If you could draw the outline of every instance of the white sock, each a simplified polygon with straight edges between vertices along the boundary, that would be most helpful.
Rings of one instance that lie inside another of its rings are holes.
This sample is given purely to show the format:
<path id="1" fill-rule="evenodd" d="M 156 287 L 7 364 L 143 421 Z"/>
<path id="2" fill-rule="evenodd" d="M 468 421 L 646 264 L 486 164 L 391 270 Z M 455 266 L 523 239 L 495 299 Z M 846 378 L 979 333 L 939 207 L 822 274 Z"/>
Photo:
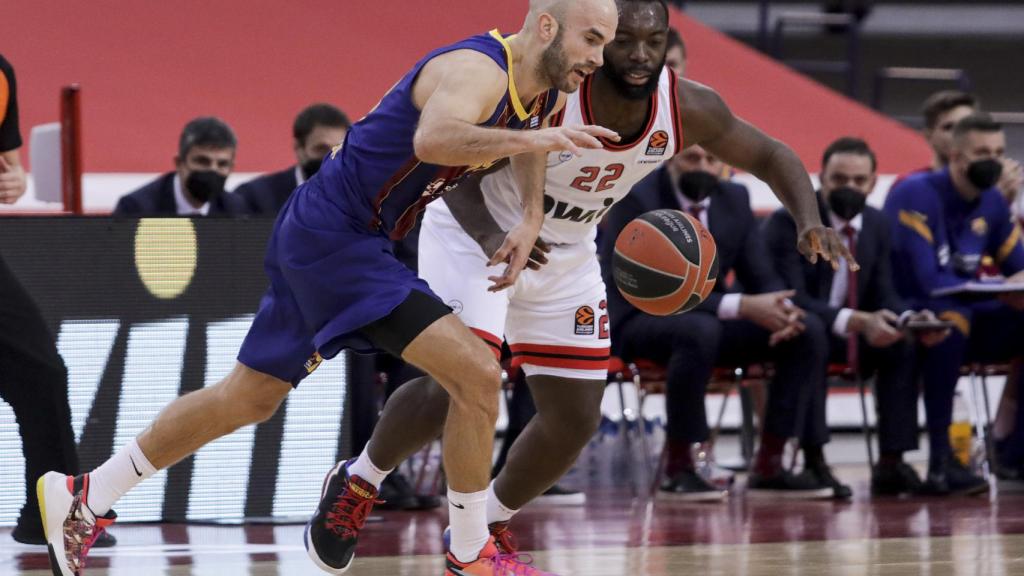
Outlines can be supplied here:
<path id="1" fill-rule="evenodd" d="M 494 491 L 494 482 L 492 482 L 488 488 L 487 515 L 487 524 L 489 525 L 498 522 L 507 522 L 519 511 L 508 508 L 504 505 L 497 496 Z"/>
<path id="2" fill-rule="evenodd" d="M 460 493 L 449 488 L 447 493 L 449 505 L 450 537 L 450 551 L 457 560 L 464 563 L 469 563 L 475 561 L 487 543 L 490 534 L 487 525 L 487 512 L 488 490 L 471 493 Z"/>
<path id="3" fill-rule="evenodd" d="M 376 466 L 370 459 L 368 453 L 368 449 L 364 448 L 359 457 L 347 467 L 349 475 L 358 476 L 379 489 L 383 481 L 393 470 L 383 470 Z"/>
<path id="4" fill-rule="evenodd" d="M 96 516 L 104 516 L 122 496 L 141 482 L 154 475 L 157 471 L 142 451 L 137 442 L 133 440 L 99 467 L 89 474 L 89 483 L 88 506 Z"/>

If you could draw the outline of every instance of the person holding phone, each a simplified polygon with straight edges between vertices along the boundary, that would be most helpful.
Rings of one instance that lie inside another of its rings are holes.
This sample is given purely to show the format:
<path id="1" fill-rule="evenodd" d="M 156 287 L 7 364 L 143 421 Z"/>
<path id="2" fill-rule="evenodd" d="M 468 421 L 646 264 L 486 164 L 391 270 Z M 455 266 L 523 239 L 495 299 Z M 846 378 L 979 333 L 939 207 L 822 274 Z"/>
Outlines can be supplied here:
<path id="1" fill-rule="evenodd" d="M 776 270 L 788 287 L 796 291 L 795 304 L 822 318 L 831 333 L 829 358 L 832 363 L 849 363 L 866 377 L 875 374 L 881 459 L 872 472 L 871 492 L 876 495 L 894 495 L 919 492 L 923 484 L 916 471 L 902 460 L 904 452 L 918 449 L 917 390 L 912 358 L 916 346 L 905 335 L 911 326 L 924 346 L 934 345 L 946 338 L 949 332 L 930 310 L 913 311 L 899 296 L 893 286 L 890 262 L 890 230 L 884 214 L 865 204 L 877 181 L 877 158 L 865 141 L 846 137 L 834 141 L 823 153 L 819 202 L 822 219 L 839 231 L 862 267 L 857 273 L 834 272 L 830 265 L 806 262 L 791 247 L 796 230 L 792 219 L 783 211 L 776 212 L 766 223 L 765 235 Z M 816 387 L 804 414 L 805 426 L 801 440 L 808 472 L 833 486 L 836 498 L 850 497 L 851 491 L 833 478 L 824 462 L 823 447 L 829 440 L 825 409 L 827 386 Z"/>
<path id="2" fill-rule="evenodd" d="M 985 491 L 988 485 L 954 461 L 948 435 L 955 390 L 964 362 L 1001 363 L 1024 356 L 1024 294 L 1017 292 L 980 299 L 932 296 L 936 290 L 957 287 L 978 279 L 988 258 L 1007 283 L 1024 283 L 1024 250 L 1020 227 L 1012 221 L 1010 211 L 998 187 L 1004 168 L 1006 137 L 1001 125 L 982 112 L 961 118 L 953 130 L 948 166 L 940 171 L 912 176 L 891 189 L 884 208 L 893 232 L 893 266 L 895 287 L 907 301 L 936 310 L 939 317 L 956 325 L 949 338 L 924 354 L 922 365 L 931 449 L 927 490 L 932 493 Z M 1024 464 L 1021 431 L 997 445 L 1001 467 L 1019 470 Z"/>

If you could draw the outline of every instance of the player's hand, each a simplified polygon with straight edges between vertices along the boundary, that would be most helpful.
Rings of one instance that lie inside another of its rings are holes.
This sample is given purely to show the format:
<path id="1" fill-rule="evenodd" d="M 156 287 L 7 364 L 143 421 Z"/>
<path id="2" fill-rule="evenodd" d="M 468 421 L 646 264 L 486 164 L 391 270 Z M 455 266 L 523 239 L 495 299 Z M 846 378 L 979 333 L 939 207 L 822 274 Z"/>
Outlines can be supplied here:
<path id="1" fill-rule="evenodd" d="M 503 275 L 487 277 L 493 284 L 487 289 L 491 292 L 501 291 L 514 285 L 519 275 L 526 266 L 533 251 L 540 229 L 540 224 L 525 220 L 508 232 L 500 246 L 489 259 L 488 266 L 493 266 L 503 262 L 507 264 Z"/>
<path id="2" fill-rule="evenodd" d="M 1016 199 L 1022 188 L 1024 188 L 1024 168 L 1018 161 L 1008 158 L 1002 158 L 1003 169 L 1002 174 L 996 185 L 1008 203 L 1012 204 Z"/>
<path id="3" fill-rule="evenodd" d="M 902 331 L 897 326 L 900 319 L 894 313 L 888 310 L 881 310 L 874 312 L 855 311 L 851 317 L 849 329 L 863 336 L 869 345 L 876 348 L 884 348 L 893 345 L 903 337 Z"/>
<path id="4" fill-rule="evenodd" d="M 936 329 L 934 330 L 922 330 L 918 332 L 917 337 L 918 342 L 924 347 L 929 348 L 936 346 L 947 338 L 951 333 L 951 329 Z M 911 314 L 909 320 L 923 322 L 936 322 L 939 320 L 932 311 L 927 309 Z"/>
<path id="5" fill-rule="evenodd" d="M 27 188 L 27 181 L 25 173 L 22 167 L 17 165 L 12 165 L 6 161 L 7 160 L 0 155 L 0 203 L 9 204 L 15 203 L 25 192 Z"/>
<path id="6" fill-rule="evenodd" d="M 546 254 L 550 252 L 550 246 L 542 239 L 538 236 L 535 242 L 526 265 L 526 268 L 533 270 L 538 270 L 544 265 L 548 263 Z M 499 232 L 486 234 L 476 239 L 484 253 L 489 259 L 498 252 L 508 235 L 503 231 Z"/>
<path id="7" fill-rule="evenodd" d="M 806 314 L 803 310 L 793 305 L 789 299 L 795 295 L 795 291 L 790 290 L 768 293 L 751 295 L 745 294 L 741 297 L 739 314 L 741 318 L 748 320 L 776 335 L 793 337 L 802 332 L 805 328 L 802 321 Z"/>
<path id="8" fill-rule="evenodd" d="M 839 258 L 845 258 L 850 271 L 858 271 L 860 267 L 853 257 L 849 250 L 834 229 L 819 225 L 803 231 L 800 235 L 798 241 L 798 251 L 813 264 L 817 263 L 819 255 L 832 265 L 833 271 L 839 271 Z"/>
<path id="9" fill-rule="evenodd" d="M 549 128 L 533 131 L 538 151 L 548 152 L 553 151 L 568 151 L 577 156 L 581 156 L 584 149 L 603 149 L 599 138 L 603 138 L 618 142 L 621 138 L 616 132 L 600 126 L 592 125 L 584 125 L 582 126 L 564 126 Z"/>

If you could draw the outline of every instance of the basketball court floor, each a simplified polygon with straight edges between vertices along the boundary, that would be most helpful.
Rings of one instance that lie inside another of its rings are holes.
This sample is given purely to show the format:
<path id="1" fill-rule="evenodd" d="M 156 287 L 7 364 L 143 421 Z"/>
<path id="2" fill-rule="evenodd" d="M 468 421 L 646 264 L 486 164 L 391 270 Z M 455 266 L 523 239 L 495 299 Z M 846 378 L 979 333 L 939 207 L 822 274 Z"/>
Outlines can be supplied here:
<path id="1" fill-rule="evenodd" d="M 871 499 L 868 495 L 868 471 L 865 465 L 852 463 L 836 467 L 840 477 L 852 483 L 858 496 L 850 503 L 754 500 L 744 495 L 741 482 L 728 501 L 720 504 L 692 504 L 652 499 L 625 486 L 589 487 L 589 504 L 581 508 L 534 505 L 521 512 L 514 524 L 521 548 L 529 552 L 537 566 L 561 576 L 680 575 L 724 576 L 825 575 L 964 575 L 1024 575 L 1024 493 L 1001 492 L 983 497 L 939 499 Z M 114 526 L 120 543 L 115 549 L 94 551 L 86 574 L 93 576 L 163 575 L 168 576 L 294 576 L 322 574 L 308 559 L 302 544 L 302 525 L 261 525 L 235 526 L 162 524 Z M 441 535 L 446 523 L 443 510 L 428 512 L 383 512 L 375 515 L 365 529 L 351 576 L 442 576 L 443 570 Z M 49 576 L 45 550 L 13 543 L 7 529 L 0 529 L 0 576 Z"/>

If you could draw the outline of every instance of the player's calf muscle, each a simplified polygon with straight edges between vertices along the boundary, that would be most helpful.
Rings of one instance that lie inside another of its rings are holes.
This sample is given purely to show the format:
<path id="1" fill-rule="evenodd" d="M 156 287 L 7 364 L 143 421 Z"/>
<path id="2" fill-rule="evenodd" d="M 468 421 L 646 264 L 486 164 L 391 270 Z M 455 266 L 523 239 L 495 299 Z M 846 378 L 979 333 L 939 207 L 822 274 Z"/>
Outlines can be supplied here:
<path id="1" fill-rule="evenodd" d="M 214 386 L 193 392 L 179 398 L 167 406 L 148 429 L 139 438 L 139 444 L 145 454 L 158 469 L 165 468 L 194 452 L 209 442 L 233 432 L 241 427 L 267 420 L 275 413 L 281 402 L 291 388 L 285 383 L 269 377 L 259 378 L 254 371 L 237 369 L 229 376 Z"/>

